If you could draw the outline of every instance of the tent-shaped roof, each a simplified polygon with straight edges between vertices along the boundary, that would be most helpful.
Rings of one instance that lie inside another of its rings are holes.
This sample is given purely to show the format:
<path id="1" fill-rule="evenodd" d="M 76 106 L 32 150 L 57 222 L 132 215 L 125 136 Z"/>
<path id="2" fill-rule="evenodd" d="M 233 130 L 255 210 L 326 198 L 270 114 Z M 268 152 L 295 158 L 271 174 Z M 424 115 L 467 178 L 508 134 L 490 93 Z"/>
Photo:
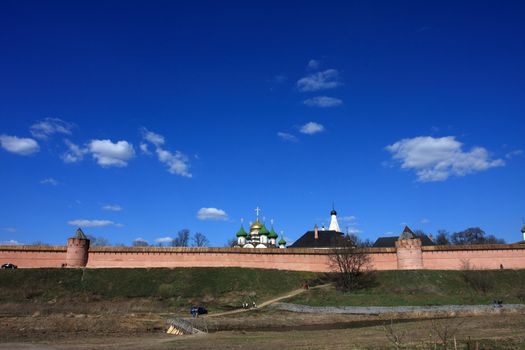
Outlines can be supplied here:
<path id="1" fill-rule="evenodd" d="M 400 240 L 411 239 L 417 238 L 416 237 L 413 231 L 407 226 L 406 225 L 403 231 L 399 237 Z"/>
<path id="2" fill-rule="evenodd" d="M 82 228 L 78 228 L 75 233 L 75 234 L 74 238 L 83 239 L 88 239 L 87 237 L 81 229 Z"/>

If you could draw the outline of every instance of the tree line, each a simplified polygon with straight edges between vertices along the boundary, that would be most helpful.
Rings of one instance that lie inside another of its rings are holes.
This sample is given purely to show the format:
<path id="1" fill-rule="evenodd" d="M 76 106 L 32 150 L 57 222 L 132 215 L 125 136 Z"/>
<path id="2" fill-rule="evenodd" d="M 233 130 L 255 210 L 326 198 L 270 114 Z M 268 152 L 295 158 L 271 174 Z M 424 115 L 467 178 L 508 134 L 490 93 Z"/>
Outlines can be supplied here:
<path id="1" fill-rule="evenodd" d="M 153 244 L 151 244 L 147 241 L 141 238 L 138 238 L 132 241 L 131 246 L 136 247 L 164 246 L 179 247 L 207 247 L 210 243 L 208 239 L 204 233 L 197 232 L 192 235 L 189 229 L 181 229 L 173 239 L 164 239 Z M 129 246 L 123 243 L 111 244 L 108 238 L 101 236 L 87 235 L 87 237 L 90 241 L 90 247 L 115 246 Z M 32 245 L 39 246 L 50 246 L 47 242 L 37 241 L 32 243 Z"/>
<path id="2" fill-rule="evenodd" d="M 157 242 L 157 246 L 187 247 L 193 246 L 194 247 L 205 247 L 209 246 L 209 241 L 205 234 L 196 231 L 192 236 L 189 229 L 181 229 L 177 234 L 171 241 Z M 132 242 L 132 246 L 138 247 L 145 246 L 150 246 L 146 240 L 140 239 L 136 239 Z"/>
<path id="3" fill-rule="evenodd" d="M 504 239 L 498 238 L 492 234 L 487 234 L 485 231 L 478 227 L 472 227 L 461 231 L 450 233 L 446 230 L 442 229 L 438 230 L 436 236 L 433 240 L 436 245 L 466 245 L 489 244 L 504 244 L 506 243 Z M 429 235 L 421 230 L 417 230 L 413 233 L 420 236 L 424 234 L 428 236 Z"/>

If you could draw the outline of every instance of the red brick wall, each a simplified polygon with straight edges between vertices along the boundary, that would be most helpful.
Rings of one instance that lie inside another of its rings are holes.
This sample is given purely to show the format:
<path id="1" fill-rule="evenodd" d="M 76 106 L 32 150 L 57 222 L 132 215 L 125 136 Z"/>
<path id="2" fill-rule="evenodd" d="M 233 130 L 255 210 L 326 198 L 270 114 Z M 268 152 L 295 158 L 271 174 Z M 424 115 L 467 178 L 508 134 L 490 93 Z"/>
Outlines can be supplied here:
<path id="1" fill-rule="evenodd" d="M 444 247 L 424 247 L 422 252 L 423 258 L 423 269 L 430 269 L 457 270 L 463 269 L 466 262 L 471 269 L 499 269 L 502 264 L 504 268 L 513 269 L 525 269 L 525 246 L 508 249 L 503 246 L 487 246 L 485 249 L 482 245 L 477 249 L 455 249 Z M 440 248 L 439 250 L 429 248 Z"/>
<path id="2" fill-rule="evenodd" d="M 123 268 L 140 267 L 248 267 L 322 272 L 330 270 L 327 250 L 319 249 L 264 249 L 216 248 L 140 248 L 102 247 L 104 248 L 90 248 L 87 268 L 100 268 L 119 267 Z M 424 247 L 420 249 L 423 269 L 460 269 L 467 260 L 471 268 L 484 269 L 499 269 L 501 263 L 504 268 L 525 269 L 525 245 L 488 245 L 475 247 L 445 246 Z M 61 267 L 66 261 L 66 247 L 4 246 L 0 246 L 0 264 L 11 262 L 22 268 L 51 267 Z M 396 248 L 369 248 L 373 268 L 379 270 L 394 270 L 406 265 L 398 266 L 399 262 Z"/>
<path id="3" fill-rule="evenodd" d="M 61 267 L 66 260 L 66 247 L 44 247 L 47 249 L 42 249 L 42 247 L 38 247 L 0 246 L 0 265 L 7 263 L 12 263 L 22 268 L 58 267 Z"/>

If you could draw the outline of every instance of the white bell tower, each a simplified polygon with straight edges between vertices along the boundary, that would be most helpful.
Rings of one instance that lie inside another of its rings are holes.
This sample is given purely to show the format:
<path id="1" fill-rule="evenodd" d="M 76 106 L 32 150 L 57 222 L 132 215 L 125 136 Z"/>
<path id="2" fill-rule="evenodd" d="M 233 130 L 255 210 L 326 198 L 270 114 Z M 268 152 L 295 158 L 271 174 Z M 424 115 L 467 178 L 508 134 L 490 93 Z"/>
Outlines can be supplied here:
<path id="1" fill-rule="evenodd" d="M 333 206 L 333 208 L 331 212 L 331 219 L 329 227 L 329 230 L 332 231 L 341 232 L 337 219 L 337 213 Z"/>

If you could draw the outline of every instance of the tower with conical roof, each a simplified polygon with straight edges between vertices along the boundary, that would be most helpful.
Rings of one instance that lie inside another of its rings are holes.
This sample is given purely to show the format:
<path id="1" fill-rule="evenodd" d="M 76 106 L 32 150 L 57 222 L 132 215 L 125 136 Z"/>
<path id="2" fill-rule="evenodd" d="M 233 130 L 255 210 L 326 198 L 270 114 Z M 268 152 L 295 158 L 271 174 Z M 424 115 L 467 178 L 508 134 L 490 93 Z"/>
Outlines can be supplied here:
<path id="1" fill-rule="evenodd" d="M 398 269 L 402 270 L 411 269 L 423 269 L 422 248 L 421 250 L 422 243 L 421 239 L 406 225 L 403 231 L 395 243 Z"/>
<path id="2" fill-rule="evenodd" d="M 83 232 L 80 227 L 76 231 L 74 236 L 68 239 L 66 251 L 66 267 L 83 267 L 87 266 L 90 241 Z"/>
<path id="3" fill-rule="evenodd" d="M 330 215 L 331 215 L 331 219 L 329 227 L 329 230 L 332 231 L 341 232 L 338 222 L 337 217 L 337 213 L 334 208 L 334 206 L 333 205 Z"/>

